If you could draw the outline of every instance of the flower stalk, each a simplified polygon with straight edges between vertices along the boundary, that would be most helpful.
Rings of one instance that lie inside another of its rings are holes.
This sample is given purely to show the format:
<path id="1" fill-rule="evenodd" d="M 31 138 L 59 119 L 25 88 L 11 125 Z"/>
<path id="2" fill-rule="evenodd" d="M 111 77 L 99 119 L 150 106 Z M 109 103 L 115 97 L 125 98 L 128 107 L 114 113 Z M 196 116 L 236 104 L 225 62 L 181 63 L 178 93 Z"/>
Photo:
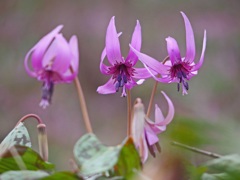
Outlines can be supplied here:
<path id="1" fill-rule="evenodd" d="M 80 82 L 78 77 L 76 76 L 74 80 L 75 86 L 77 90 L 79 101 L 82 112 L 83 119 L 85 124 L 86 129 L 88 133 L 92 133 L 93 132 L 91 124 L 89 117 L 87 108 L 86 103 L 83 92 Z M 70 68 L 72 72 L 72 67 L 70 67 Z"/>
<path id="2" fill-rule="evenodd" d="M 33 118 L 37 120 L 38 124 L 43 124 L 43 122 L 39 116 L 35 114 L 28 114 L 24 116 L 17 122 L 17 123 L 15 127 L 20 123 L 25 121 L 25 120 L 29 118 Z"/>
<path id="3" fill-rule="evenodd" d="M 148 109 L 146 115 L 148 118 L 150 115 L 153 103 L 154 96 L 155 96 L 158 84 L 158 81 L 155 81 L 154 87 L 153 87 L 149 103 Z M 169 60 L 169 56 L 166 56 L 162 62 L 162 64 L 165 64 L 166 61 Z"/>
<path id="4" fill-rule="evenodd" d="M 131 107 L 132 109 L 131 104 L 131 94 L 130 90 L 127 89 L 126 91 L 127 93 L 127 105 L 128 113 L 127 111 L 128 115 L 128 119 L 127 117 L 128 122 L 127 133 L 128 137 L 132 136 L 131 135 L 131 125 L 132 121 L 131 123 L 132 116 Z"/>
<path id="5" fill-rule="evenodd" d="M 43 159 L 44 161 L 48 161 L 48 143 L 46 130 L 46 126 L 38 115 L 34 114 L 28 114 L 24 116 L 17 122 L 16 126 L 20 123 L 22 122 L 23 123 L 26 119 L 31 118 L 32 118 L 36 119 L 38 123 L 37 127 L 38 131 L 38 139 L 39 149 L 39 153 Z"/>

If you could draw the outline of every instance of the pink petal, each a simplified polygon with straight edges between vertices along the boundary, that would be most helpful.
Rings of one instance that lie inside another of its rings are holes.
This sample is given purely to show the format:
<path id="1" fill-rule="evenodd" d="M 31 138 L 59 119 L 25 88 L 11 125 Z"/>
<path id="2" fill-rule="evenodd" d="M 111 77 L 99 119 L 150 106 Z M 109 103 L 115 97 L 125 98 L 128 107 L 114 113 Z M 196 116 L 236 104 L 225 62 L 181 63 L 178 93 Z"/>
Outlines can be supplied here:
<path id="1" fill-rule="evenodd" d="M 131 77 L 138 79 L 145 79 L 151 77 L 151 75 L 146 68 L 134 68 L 135 70 L 135 72 L 133 76 Z M 157 73 L 154 71 L 151 72 L 156 75 Z"/>
<path id="2" fill-rule="evenodd" d="M 116 93 L 116 91 L 114 83 L 115 81 L 111 78 L 107 83 L 103 85 L 98 87 L 97 90 L 98 93 L 101 94 L 109 94 Z"/>
<path id="3" fill-rule="evenodd" d="M 167 48 L 170 59 L 172 63 L 172 65 L 173 65 L 181 61 L 181 57 L 179 48 L 177 43 L 175 39 L 171 37 L 167 37 L 169 38 L 166 38 L 167 44 Z"/>
<path id="4" fill-rule="evenodd" d="M 120 45 L 119 41 L 118 36 L 115 25 L 115 19 L 114 15 L 111 19 L 107 29 L 106 40 L 106 52 L 109 62 L 113 65 L 118 62 L 123 62 L 121 53 L 120 49 Z"/>
<path id="5" fill-rule="evenodd" d="M 104 50 L 102 52 L 100 64 L 100 72 L 105 75 L 109 75 L 110 73 L 109 72 L 109 68 L 111 68 L 103 63 L 103 62 L 106 56 L 106 48 L 104 48 Z"/>
<path id="6" fill-rule="evenodd" d="M 185 61 L 191 63 L 192 63 L 195 57 L 195 43 L 194 36 L 193 32 L 192 27 L 189 20 L 186 15 L 182 12 L 181 11 L 182 17 L 183 15 L 185 25 L 186 33 L 186 50 Z"/>
<path id="7" fill-rule="evenodd" d="M 71 82 L 76 77 L 78 73 L 79 59 L 78 42 L 77 38 L 76 36 L 72 36 L 69 42 L 69 46 L 72 53 L 72 59 L 70 63 L 71 65 L 72 70 L 70 70 L 70 67 L 63 75 L 64 81 Z M 73 69 L 73 73 L 72 71 Z"/>
<path id="8" fill-rule="evenodd" d="M 148 126 L 145 126 L 146 137 L 149 144 L 149 146 L 151 146 L 159 141 L 158 137 L 154 131 Z"/>
<path id="9" fill-rule="evenodd" d="M 56 36 L 56 37 L 45 54 L 42 61 L 42 64 L 44 68 L 57 72 L 60 74 L 62 74 L 66 72 L 69 69 L 71 60 L 72 60 L 72 53 L 71 53 L 69 45 L 65 38 L 61 35 L 63 34 L 60 34 Z"/>
<path id="10" fill-rule="evenodd" d="M 138 57 L 140 61 L 148 66 L 153 70 L 160 74 L 167 74 L 169 68 L 156 60 L 153 58 L 136 50 L 135 48 L 131 46 L 131 44 L 129 45 L 132 50 Z"/>
<path id="11" fill-rule="evenodd" d="M 166 92 L 161 91 L 161 92 L 164 96 L 166 99 L 168 103 L 168 113 L 165 119 L 157 124 L 159 126 L 164 126 L 170 123 L 172 120 L 174 116 L 174 110 L 175 112 L 173 104 L 169 97 L 164 93 Z M 156 120 L 158 117 L 155 117 Z M 162 116 L 159 117 L 162 118 Z"/>
<path id="12" fill-rule="evenodd" d="M 163 119 L 165 119 L 161 110 L 157 104 L 155 104 L 155 123 L 159 124 L 160 123 L 163 121 L 165 120 Z"/>
<path id="13" fill-rule="evenodd" d="M 135 86 L 138 85 L 132 78 L 126 83 L 128 84 L 125 84 L 125 87 L 130 90 L 131 89 Z"/>
<path id="14" fill-rule="evenodd" d="M 136 50 L 140 51 L 141 47 L 142 40 L 141 33 L 141 27 L 139 22 L 137 19 L 137 24 L 136 24 L 134 32 L 132 36 L 131 44 Z M 126 62 L 130 62 L 132 65 L 133 66 L 137 63 L 138 59 L 138 58 L 132 50 L 130 49 L 127 57 L 126 58 Z"/>
<path id="15" fill-rule="evenodd" d="M 151 73 L 151 75 L 156 81 L 164 83 L 170 83 L 172 80 L 172 78 L 168 77 L 169 76 L 162 78 L 160 78 L 156 77 L 154 73 L 152 73 L 152 71 L 148 68 L 146 64 L 143 64 L 145 68 L 146 68 L 149 73 L 150 75 Z"/>
<path id="16" fill-rule="evenodd" d="M 24 65 L 25 65 L 26 70 L 30 76 L 36 77 L 36 72 L 42 69 L 42 59 L 46 50 L 54 37 L 56 36 L 63 27 L 63 25 L 59 25 L 53 30 L 42 38 L 35 46 L 31 49 L 30 50 L 25 57 Z M 31 58 L 32 66 L 34 71 L 30 70 L 29 66 L 28 65 L 28 61 L 30 57 L 30 55 L 32 55 Z"/>
<path id="17" fill-rule="evenodd" d="M 201 56 L 199 62 L 194 66 L 193 67 L 191 70 L 192 72 L 200 69 L 204 61 L 204 58 L 206 46 L 206 42 L 207 38 L 206 35 L 206 31 L 205 29 L 204 34 L 203 44 Z"/>

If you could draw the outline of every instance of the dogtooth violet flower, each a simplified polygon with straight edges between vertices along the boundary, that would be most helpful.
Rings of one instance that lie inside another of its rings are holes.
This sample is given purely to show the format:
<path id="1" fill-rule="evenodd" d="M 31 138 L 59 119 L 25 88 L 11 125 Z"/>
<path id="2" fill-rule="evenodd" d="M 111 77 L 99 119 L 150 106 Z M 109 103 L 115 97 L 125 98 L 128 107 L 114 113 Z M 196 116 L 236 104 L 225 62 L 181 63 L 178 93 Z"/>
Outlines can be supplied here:
<path id="1" fill-rule="evenodd" d="M 195 53 L 195 42 L 192 27 L 189 20 L 185 14 L 181 12 L 184 20 L 186 32 L 186 52 L 185 57 L 182 57 L 176 40 L 171 37 L 166 38 L 168 55 L 169 55 L 169 59 L 166 62 L 162 63 L 147 55 L 142 53 L 137 49 L 131 45 L 130 46 L 133 51 L 148 70 L 153 70 L 162 75 L 160 78 L 155 76 L 151 71 L 148 72 L 152 74 L 154 79 L 160 82 L 167 83 L 171 83 L 175 82 L 178 83 L 178 92 L 180 89 L 180 83 L 182 86 L 182 95 L 187 94 L 187 90 L 189 89 L 188 80 L 190 80 L 193 76 L 197 75 L 198 70 L 200 69 L 203 63 L 206 46 L 206 29 L 204 32 L 202 51 L 200 59 L 197 64 L 194 63 Z"/>
<path id="2" fill-rule="evenodd" d="M 115 17 L 112 17 L 108 26 L 106 34 L 106 45 L 102 53 L 101 57 L 100 66 L 100 70 L 102 74 L 109 75 L 111 76 L 110 80 L 104 85 L 98 87 L 97 92 L 101 94 L 109 94 L 118 92 L 121 87 L 122 89 L 122 97 L 126 96 L 126 88 L 129 89 L 139 84 L 143 83 L 144 79 L 151 77 L 147 69 L 143 68 L 136 68 L 134 67 L 138 61 L 138 57 L 134 54 L 132 50 L 130 49 L 128 54 L 125 60 L 122 56 L 120 48 L 119 37 L 122 33 L 117 33 L 115 25 Z M 139 21 L 137 21 L 132 37 L 131 44 L 136 50 L 140 51 L 141 45 L 141 27 Z M 103 62 L 106 56 L 110 65 L 103 64 Z M 134 79 L 140 79 L 137 83 Z"/>
<path id="3" fill-rule="evenodd" d="M 159 105 L 155 105 L 155 121 L 151 121 L 148 117 L 146 117 L 144 110 L 144 106 L 142 103 L 140 98 L 137 98 L 133 110 L 133 115 L 131 131 L 134 143 L 139 152 L 142 162 L 146 162 L 148 155 L 148 149 L 151 154 L 151 155 L 155 157 L 156 150 L 160 152 L 160 149 L 159 140 L 157 135 L 161 133 L 166 130 L 166 126 L 171 122 L 174 116 L 174 107 L 172 102 L 168 96 L 163 92 L 162 92 L 168 103 L 168 113 L 165 119 L 164 117 L 161 110 L 158 106 Z"/>
<path id="4" fill-rule="evenodd" d="M 25 57 L 25 67 L 28 74 L 38 80 L 43 82 L 42 89 L 42 99 L 40 103 L 41 107 L 45 108 L 51 103 L 51 99 L 53 92 L 54 84 L 59 83 L 70 83 L 77 76 L 78 72 L 78 66 L 79 62 L 78 57 L 79 57 L 78 48 L 78 43 L 77 38 L 75 35 L 71 37 L 70 41 L 68 43 L 60 32 L 64 25 L 59 25 L 53 30 L 48 34 L 43 37 L 37 44 L 32 47 Z M 30 69 L 29 64 L 32 64 Z"/>

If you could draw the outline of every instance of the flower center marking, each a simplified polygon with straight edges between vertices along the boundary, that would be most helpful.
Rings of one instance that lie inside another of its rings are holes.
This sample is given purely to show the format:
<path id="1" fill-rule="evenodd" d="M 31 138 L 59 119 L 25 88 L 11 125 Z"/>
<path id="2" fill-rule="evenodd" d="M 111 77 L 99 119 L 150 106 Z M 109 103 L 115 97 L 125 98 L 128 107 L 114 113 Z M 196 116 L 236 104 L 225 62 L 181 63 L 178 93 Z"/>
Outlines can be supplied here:
<path id="1" fill-rule="evenodd" d="M 122 96 L 124 97 L 126 96 L 125 87 L 125 86 L 130 79 L 130 78 L 134 71 L 131 64 L 129 63 L 116 63 L 113 67 L 109 68 L 109 72 L 114 75 L 111 77 L 114 79 L 115 89 L 117 93 L 121 87 L 122 89 Z"/>
<path id="2" fill-rule="evenodd" d="M 188 71 L 184 66 L 184 65 L 180 63 L 181 64 L 177 64 L 173 66 L 172 66 L 171 70 L 171 74 L 172 78 L 177 77 L 179 81 L 178 82 L 177 87 L 178 91 L 180 90 L 180 86 L 181 82 L 183 86 L 187 91 L 189 88 L 189 86 L 187 81 L 187 77 Z"/>

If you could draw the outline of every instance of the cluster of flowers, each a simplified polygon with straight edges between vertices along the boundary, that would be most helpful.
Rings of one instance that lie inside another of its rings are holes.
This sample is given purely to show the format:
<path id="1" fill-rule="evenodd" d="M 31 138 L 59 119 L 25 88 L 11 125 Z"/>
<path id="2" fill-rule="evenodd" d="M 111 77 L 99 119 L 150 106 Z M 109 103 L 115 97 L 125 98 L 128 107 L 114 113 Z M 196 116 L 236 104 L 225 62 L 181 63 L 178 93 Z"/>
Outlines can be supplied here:
<path id="1" fill-rule="evenodd" d="M 139 21 L 137 21 L 132 37 L 131 42 L 129 45 L 130 49 L 128 54 L 125 59 L 121 53 L 119 39 L 122 33 L 118 33 L 115 26 L 115 17 L 112 17 L 108 26 L 106 34 L 106 44 L 101 56 L 100 65 L 100 70 L 102 74 L 110 76 L 109 82 L 97 88 L 97 92 L 101 94 L 109 94 L 118 92 L 121 88 L 122 97 L 128 96 L 126 92 L 135 86 L 143 83 L 145 79 L 152 77 L 158 82 L 167 83 L 177 83 L 178 92 L 182 88 L 182 95 L 186 94 L 189 88 L 188 81 L 197 74 L 203 63 L 206 45 L 206 30 L 204 34 L 202 51 L 199 62 L 194 64 L 195 54 L 195 43 L 193 31 L 190 22 L 185 14 L 181 12 L 184 20 L 186 32 L 186 52 L 185 57 L 181 55 L 177 42 L 173 37 L 166 37 L 168 57 L 161 62 L 141 52 L 141 45 L 142 41 L 141 32 L 141 27 Z M 54 84 L 59 83 L 70 83 L 75 79 L 78 73 L 79 58 L 77 37 L 73 35 L 68 43 L 60 32 L 63 27 L 61 24 L 40 40 L 27 54 L 25 58 L 25 68 L 29 75 L 43 82 L 42 89 L 42 99 L 40 103 L 41 107 L 45 108 L 51 103 L 51 99 L 53 92 Z M 155 111 L 155 121 L 152 121 L 145 115 L 143 106 L 140 99 L 137 99 L 133 109 L 132 125 L 131 132 L 134 142 L 140 153 L 143 163 L 148 157 L 148 148 L 152 155 L 155 155 L 155 151 L 159 148 L 157 135 L 166 129 L 166 125 L 170 123 L 174 115 L 174 107 L 168 96 L 163 92 L 169 106 L 169 111 L 165 119 L 159 107 L 156 104 Z M 139 59 L 145 68 L 137 68 L 135 66 Z M 106 57 L 110 65 L 103 64 Z M 29 66 L 31 60 L 31 69 Z"/>

